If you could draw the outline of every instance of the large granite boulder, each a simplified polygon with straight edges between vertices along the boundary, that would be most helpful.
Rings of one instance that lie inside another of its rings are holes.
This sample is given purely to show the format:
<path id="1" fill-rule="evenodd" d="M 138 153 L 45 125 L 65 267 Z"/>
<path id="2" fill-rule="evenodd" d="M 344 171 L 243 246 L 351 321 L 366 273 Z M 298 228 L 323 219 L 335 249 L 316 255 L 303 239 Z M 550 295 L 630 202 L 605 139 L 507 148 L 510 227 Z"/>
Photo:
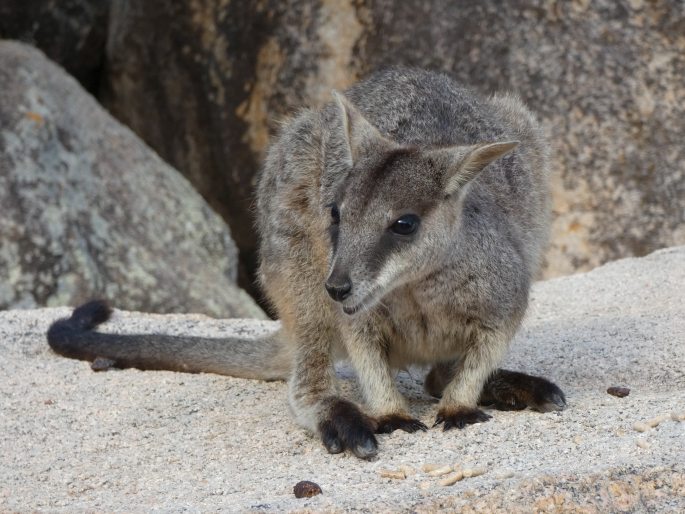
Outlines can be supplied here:
<path id="1" fill-rule="evenodd" d="M 121 308 L 158 312 L 197 312 L 224 317 L 263 316 L 250 297 L 235 286 L 237 271 L 237 252 L 227 227 L 185 179 L 150 150 L 132 132 L 113 119 L 77 82 L 35 48 L 18 43 L 0 40 L 0 206 L 0 309 L 72 304 L 100 295 Z"/>
<path id="2" fill-rule="evenodd" d="M 584 270 L 620 256 L 642 255 L 665 245 L 685 243 L 685 146 L 681 141 L 685 128 L 685 38 L 685 11 L 681 0 L 613 2 L 605 1 L 520 0 L 515 2 L 419 0 L 391 1 L 266 0 L 259 2 L 212 2 L 193 0 L 119 0 L 113 4 L 102 99 L 109 109 L 190 179 L 212 206 L 228 221 L 248 268 L 254 264 L 255 235 L 244 216 L 251 208 L 255 177 L 274 122 L 303 105 L 318 105 L 330 99 L 330 89 L 346 87 L 371 70 L 388 65 L 403 64 L 442 69 L 484 92 L 506 89 L 517 91 L 548 126 L 553 140 L 555 223 L 546 272 L 548 276 Z"/>
<path id="3" fill-rule="evenodd" d="M 569 406 L 562 412 L 492 411 L 491 421 L 446 433 L 439 428 L 414 434 L 400 432 L 379 436 L 381 450 L 376 460 L 368 463 L 346 454 L 329 455 L 319 441 L 296 426 L 287 408 L 286 384 L 202 374 L 124 370 L 93 373 L 87 363 L 63 358 L 50 351 L 44 335 L 51 321 L 71 313 L 65 308 L 0 312 L 0 374 L 3 378 L 0 409 L 0 511 L 99 512 L 333 512 L 596 513 L 685 512 L 685 308 L 681 287 L 685 280 L 685 247 L 663 250 L 641 259 L 622 259 L 587 273 L 535 283 L 530 311 L 510 351 L 506 366 L 548 376 L 565 390 Z M 197 316 L 140 314 L 119 311 L 100 329 L 118 333 L 159 332 L 215 337 L 254 336 L 276 329 L 277 322 L 248 320 L 211 320 Z M 430 426 L 437 404 L 423 393 L 420 369 L 399 373 L 398 381 L 415 415 Z M 420 469 L 425 463 L 483 469 L 486 473 L 445 486 Z M 318 482 L 324 493 L 309 499 L 295 499 L 292 486 L 303 479 Z M 361 395 L 347 369 L 341 369 L 342 389 L 350 398 Z M 606 394 L 609 386 L 628 386 L 631 394 L 622 398 Z M 399 471 L 404 465 L 414 470 L 404 479 Z M 381 476 L 382 470 L 394 471 L 396 479 Z"/>

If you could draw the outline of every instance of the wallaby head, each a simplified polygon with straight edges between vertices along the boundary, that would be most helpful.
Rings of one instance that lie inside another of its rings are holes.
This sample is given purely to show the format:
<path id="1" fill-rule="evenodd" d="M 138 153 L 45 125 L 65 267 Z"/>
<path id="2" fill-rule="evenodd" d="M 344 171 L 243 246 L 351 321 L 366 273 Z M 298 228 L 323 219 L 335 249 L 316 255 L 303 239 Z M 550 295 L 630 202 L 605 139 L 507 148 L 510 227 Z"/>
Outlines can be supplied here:
<path id="1" fill-rule="evenodd" d="M 423 148 L 398 144 L 380 133 L 341 93 L 333 92 L 339 119 L 338 152 L 343 154 L 346 169 L 334 171 L 345 175 L 343 180 L 322 181 L 330 184 L 330 190 L 322 192 L 324 215 L 329 217 L 331 245 L 329 272 L 325 285 L 330 296 L 341 304 L 347 315 L 370 308 L 395 288 L 417 280 L 441 266 L 444 255 L 455 242 L 465 193 L 470 182 L 490 163 L 513 149 L 518 143 L 513 141 L 484 143 L 473 145 Z"/>

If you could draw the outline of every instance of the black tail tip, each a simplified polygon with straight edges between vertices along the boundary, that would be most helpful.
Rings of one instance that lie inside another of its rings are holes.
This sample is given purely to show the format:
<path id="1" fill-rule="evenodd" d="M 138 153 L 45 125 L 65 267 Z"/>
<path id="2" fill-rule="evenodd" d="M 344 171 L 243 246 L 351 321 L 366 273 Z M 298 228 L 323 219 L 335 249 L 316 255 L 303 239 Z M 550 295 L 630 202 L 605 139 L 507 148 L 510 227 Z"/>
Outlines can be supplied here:
<path id="1" fill-rule="evenodd" d="M 47 333 L 47 339 L 51 347 L 60 353 L 65 353 L 68 346 L 73 343 L 72 339 L 76 335 L 93 329 L 98 325 L 108 320 L 111 316 L 112 310 L 106 302 L 102 300 L 94 300 L 77 307 L 73 312 L 71 317 L 58 320 L 51 325 Z"/>
<path id="2" fill-rule="evenodd" d="M 100 324 L 108 320 L 112 313 L 112 309 L 105 300 L 92 300 L 78 307 L 74 310 L 70 319 L 75 328 L 82 330 L 91 330 Z"/>

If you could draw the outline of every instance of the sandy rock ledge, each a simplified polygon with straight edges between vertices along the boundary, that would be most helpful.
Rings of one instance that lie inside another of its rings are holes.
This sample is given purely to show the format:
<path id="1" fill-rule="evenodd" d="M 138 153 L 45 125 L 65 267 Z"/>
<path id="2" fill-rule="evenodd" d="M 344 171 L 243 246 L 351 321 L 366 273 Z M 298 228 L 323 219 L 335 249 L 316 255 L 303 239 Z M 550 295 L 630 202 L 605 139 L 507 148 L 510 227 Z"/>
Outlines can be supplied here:
<path id="1" fill-rule="evenodd" d="M 685 420 L 677 421 L 685 411 L 685 247 L 675 247 L 642 258 L 617 261 L 589 273 L 536 283 L 528 317 L 510 353 L 506 366 L 551 377 L 566 391 L 570 406 L 562 413 L 494 412 L 492 421 L 450 434 L 436 429 L 420 434 L 397 433 L 380 437 L 381 451 L 376 461 L 364 462 L 347 455 L 332 456 L 293 423 L 286 407 L 286 385 L 214 376 L 129 370 L 93 373 L 86 363 L 60 358 L 49 350 L 43 334 L 51 321 L 70 312 L 67 308 L 1 312 L 0 319 L 0 511 L 123 511 L 134 512 L 231 511 L 434 511 L 440 507 L 467 512 L 569 511 L 604 512 L 681 511 L 685 509 Z M 196 315 L 147 315 L 118 311 L 106 329 L 124 332 L 148 330 L 216 335 L 239 332 L 254 334 L 275 329 L 272 321 L 219 321 Z M 420 369 L 398 375 L 417 417 L 432 425 L 436 405 L 422 393 Z M 420 469 L 426 463 L 484 469 L 486 473 L 445 486 Z M 324 493 L 309 499 L 295 499 L 292 486 L 303 479 L 319 483 Z M 347 395 L 359 397 L 348 369 L 340 369 Z M 619 398 L 606 394 L 607 386 L 629 386 L 630 396 Z M 378 470 L 410 470 L 403 479 L 381 477 Z M 661 422 L 641 433 L 632 425 L 658 418 Z"/>

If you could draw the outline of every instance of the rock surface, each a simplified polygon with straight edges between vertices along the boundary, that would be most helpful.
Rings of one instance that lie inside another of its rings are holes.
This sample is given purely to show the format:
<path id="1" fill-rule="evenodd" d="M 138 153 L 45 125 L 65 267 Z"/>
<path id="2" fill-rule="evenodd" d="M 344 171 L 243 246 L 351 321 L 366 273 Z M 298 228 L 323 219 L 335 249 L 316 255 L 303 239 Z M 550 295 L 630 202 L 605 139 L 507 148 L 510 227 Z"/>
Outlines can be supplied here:
<path id="1" fill-rule="evenodd" d="M 328 455 L 318 441 L 303 434 L 287 413 L 286 385 L 216 376 L 130 370 L 93 373 L 87 363 L 60 358 L 50 351 L 43 336 L 50 322 L 69 313 L 67 308 L 0 312 L 0 373 L 3 377 L 0 407 L 0 510 L 169 512 L 196 511 L 389 511 L 434 512 L 440 508 L 468 512 L 673 512 L 685 510 L 685 422 L 670 419 L 670 412 L 685 413 L 685 310 L 681 286 L 685 283 L 685 246 L 659 251 L 645 258 L 620 260 L 588 273 L 536 283 L 529 314 L 507 360 L 508 367 L 549 376 L 565 390 L 570 405 L 562 413 L 494 412 L 492 421 L 448 433 L 435 429 L 419 434 L 396 433 L 380 437 L 381 449 L 378 459 L 368 463 L 346 455 Z M 145 315 L 118 311 L 106 329 L 121 332 L 158 331 L 206 334 L 257 334 L 274 329 L 273 321 L 217 321 L 197 316 Z M 425 463 L 486 467 L 485 474 L 445 487 L 418 469 Z M 398 376 L 417 416 L 431 425 L 436 404 L 422 393 L 419 369 Z M 323 493 L 310 499 L 295 499 L 292 486 L 304 479 L 320 484 Z M 404 464 L 418 471 L 405 479 L 381 478 L 379 470 L 396 470 Z M 344 390 L 353 397 L 359 396 L 348 369 L 340 369 Z M 665 414 L 667 419 L 644 432 L 635 431 L 633 425 Z M 630 386 L 631 395 L 619 399 L 606 393 L 607 386 Z"/>
<path id="2" fill-rule="evenodd" d="M 89 91 L 97 92 L 104 60 L 110 0 L 3 0 L 0 4 L 0 39 L 14 39 L 37 46 L 52 60 L 61 65 Z"/>
<path id="3" fill-rule="evenodd" d="M 685 126 L 685 4 L 680 0 L 649 1 L 525 0 L 514 2 L 471 0 L 457 3 L 438 0 L 374 1 L 286 0 L 238 3 L 187 0 L 116 1 L 112 14 L 102 98 L 108 108 L 189 178 L 211 205 L 228 221 L 247 265 L 253 265 L 255 236 L 246 220 L 259 163 L 274 124 L 300 106 L 318 105 L 330 99 L 331 88 L 344 88 L 373 69 L 398 63 L 444 70 L 484 92 L 507 89 L 518 92 L 548 126 L 553 140 L 555 222 L 546 275 L 553 276 L 592 268 L 611 259 L 633 255 L 644 255 L 660 247 L 685 243 L 685 145 L 681 144 Z"/>
<path id="4" fill-rule="evenodd" d="M 130 131 L 107 114 L 71 77 L 31 46 L 6 41 L 0 43 L 0 206 L 0 309 L 76 304 L 95 296 L 104 297 L 120 308 L 157 312 L 198 312 L 221 317 L 258 317 L 263 315 L 248 295 L 236 287 L 237 251 L 224 222 L 213 212 L 185 178 L 161 160 Z"/>

